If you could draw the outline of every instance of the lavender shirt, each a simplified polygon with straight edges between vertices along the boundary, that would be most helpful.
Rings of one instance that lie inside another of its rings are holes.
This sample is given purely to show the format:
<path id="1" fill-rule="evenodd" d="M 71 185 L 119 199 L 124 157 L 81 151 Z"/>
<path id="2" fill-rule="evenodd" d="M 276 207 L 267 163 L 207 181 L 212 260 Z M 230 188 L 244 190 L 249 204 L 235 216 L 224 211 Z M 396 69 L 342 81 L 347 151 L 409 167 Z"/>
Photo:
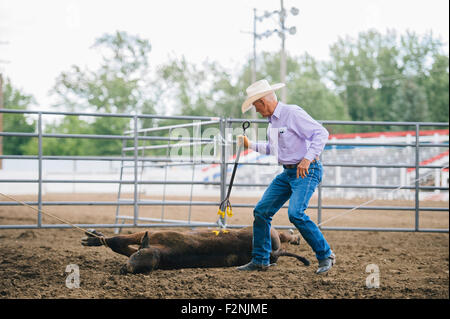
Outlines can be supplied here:
<path id="1" fill-rule="evenodd" d="M 268 142 L 251 143 L 251 148 L 259 153 L 276 155 L 280 164 L 297 164 L 304 158 L 311 161 L 318 156 L 323 150 L 328 139 L 329 133 L 322 125 L 315 120 L 300 107 L 296 105 L 287 105 L 279 101 L 273 113 L 269 118 L 269 124 L 267 132 Z"/>

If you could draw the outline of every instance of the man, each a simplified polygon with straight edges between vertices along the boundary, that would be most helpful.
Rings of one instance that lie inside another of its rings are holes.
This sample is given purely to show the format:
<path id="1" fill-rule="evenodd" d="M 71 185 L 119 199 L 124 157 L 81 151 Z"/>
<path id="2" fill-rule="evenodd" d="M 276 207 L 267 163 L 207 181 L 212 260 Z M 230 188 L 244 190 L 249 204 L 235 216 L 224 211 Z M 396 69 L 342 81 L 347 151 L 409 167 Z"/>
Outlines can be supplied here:
<path id="1" fill-rule="evenodd" d="M 242 111 L 245 112 L 254 106 L 257 112 L 269 119 L 268 134 L 268 143 L 252 143 L 244 136 L 238 136 L 239 146 L 243 143 L 245 147 L 261 153 L 272 154 L 278 157 L 278 162 L 284 167 L 284 171 L 275 178 L 266 190 L 263 196 L 254 209 L 253 240 L 252 260 L 247 264 L 236 268 L 240 270 L 268 270 L 271 248 L 270 229 L 273 215 L 289 200 L 288 214 L 290 222 L 294 224 L 305 240 L 315 252 L 319 265 L 316 273 L 320 274 L 329 271 L 335 262 L 335 256 L 317 225 L 305 214 L 310 199 L 318 185 L 322 181 L 323 169 L 319 157 L 325 146 L 329 135 L 326 129 L 305 112 L 301 107 L 294 105 L 288 105 L 278 101 L 274 91 L 284 86 L 283 82 L 271 86 L 265 79 L 253 84 L 247 88 L 247 99 L 242 105 Z"/>

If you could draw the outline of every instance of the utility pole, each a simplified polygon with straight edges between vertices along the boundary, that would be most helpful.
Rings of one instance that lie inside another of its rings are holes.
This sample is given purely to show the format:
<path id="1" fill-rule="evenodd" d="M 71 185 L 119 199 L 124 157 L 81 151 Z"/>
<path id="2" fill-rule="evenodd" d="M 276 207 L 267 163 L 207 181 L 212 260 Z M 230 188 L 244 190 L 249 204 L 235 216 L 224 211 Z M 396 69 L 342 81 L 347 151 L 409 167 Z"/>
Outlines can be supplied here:
<path id="1" fill-rule="evenodd" d="M 252 78 L 251 82 L 253 83 L 256 82 L 256 37 L 257 39 L 256 27 L 257 17 L 256 12 L 256 8 L 254 8 L 253 11 L 254 15 L 253 20 L 253 54 L 252 73 Z"/>
<path id="2" fill-rule="evenodd" d="M 251 83 L 257 82 L 256 81 L 256 36 L 257 38 L 256 29 L 256 20 L 257 22 L 256 8 L 253 9 L 254 14 L 253 23 L 254 30 L 253 31 L 253 63 L 251 73 L 252 71 L 252 76 Z M 256 120 L 257 116 L 256 111 L 254 107 L 252 107 L 251 110 L 251 117 Z M 257 129 L 257 125 L 254 125 L 254 128 L 255 138 L 257 137 L 256 135 Z"/>
<path id="3" fill-rule="evenodd" d="M 284 7 L 284 0 L 280 0 L 280 10 L 276 10 L 271 12 L 267 11 L 264 12 L 264 15 L 258 17 L 256 13 L 256 9 L 254 7 L 254 16 L 253 23 L 254 21 L 253 40 L 253 59 L 252 82 L 256 81 L 256 40 L 269 37 L 276 32 L 281 39 L 280 62 L 280 82 L 286 83 L 286 78 L 287 68 L 285 46 L 286 34 L 287 32 L 293 36 L 296 32 L 296 27 L 294 26 L 287 28 L 285 24 L 286 18 L 288 13 Z M 268 30 L 263 33 L 259 34 L 256 33 L 256 22 L 270 17 L 275 14 L 278 14 L 279 18 L 279 27 L 272 30 Z M 287 94 L 286 87 L 281 88 L 281 99 L 283 102 L 287 102 Z M 291 6 L 290 13 L 295 16 L 299 14 L 299 9 Z"/>
<path id="4" fill-rule="evenodd" d="M 284 83 L 286 82 L 286 63 L 285 44 L 286 32 L 288 32 L 292 35 L 296 33 L 296 28 L 295 26 L 288 28 L 285 27 L 285 20 L 287 16 L 287 13 L 284 8 L 283 0 L 281 0 L 281 9 L 270 12 L 266 10 L 263 15 L 259 16 L 258 17 L 256 8 L 253 9 L 253 32 L 245 32 L 253 35 L 253 58 L 251 64 L 251 79 L 252 83 L 256 82 L 256 60 L 257 56 L 256 51 L 256 41 L 264 38 L 268 38 L 276 32 L 282 41 L 281 45 L 280 60 L 280 81 Z M 258 20 L 260 22 L 272 16 L 274 14 L 279 14 L 279 27 L 272 30 L 266 30 L 265 32 L 258 34 L 256 28 Z M 281 92 L 281 99 L 283 102 L 287 102 L 286 89 L 284 86 Z M 299 11 L 296 7 L 292 7 L 289 12 L 294 16 L 298 15 Z M 251 108 L 252 118 L 256 118 L 256 109 Z M 256 124 L 252 126 L 256 134 L 257 130 L 257 126 Z"/>
<path id="5" fill-rule="evenodd" d="M 285 44 L 285 33 L 283 32 L 280 34 L 281 38 L 281 42 L 280 63 L 280 79 L 282 83 L 286 83 L 286 65 Z M 281 9 L 280 10 L 280 15 L 279 13 L 280 20 L 281 30 L 285 30 L 285 19 L 286 13 L 285 13 L 283 0 L 280 0 Z M 286 87 L 281 88 L 281 100 L 286 103 L 287 102 L 287 98 Z"/>

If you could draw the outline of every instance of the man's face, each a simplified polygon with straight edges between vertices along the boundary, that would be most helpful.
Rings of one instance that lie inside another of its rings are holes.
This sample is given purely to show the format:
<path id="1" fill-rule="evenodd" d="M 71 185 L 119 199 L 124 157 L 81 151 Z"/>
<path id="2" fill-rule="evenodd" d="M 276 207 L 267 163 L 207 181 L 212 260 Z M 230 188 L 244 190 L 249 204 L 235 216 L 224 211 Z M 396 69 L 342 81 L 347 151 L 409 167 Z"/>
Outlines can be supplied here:
<path id="1" fill-rule="evenodd" d="M 267 117 L 271 115 L 271 113 L 269 109 L 267 103 L 266 105 L 263 99 L 259 99 L 254 102 L 253 103 L 254 106 L 257 112 L 261 114 L 263 117 Z"/>

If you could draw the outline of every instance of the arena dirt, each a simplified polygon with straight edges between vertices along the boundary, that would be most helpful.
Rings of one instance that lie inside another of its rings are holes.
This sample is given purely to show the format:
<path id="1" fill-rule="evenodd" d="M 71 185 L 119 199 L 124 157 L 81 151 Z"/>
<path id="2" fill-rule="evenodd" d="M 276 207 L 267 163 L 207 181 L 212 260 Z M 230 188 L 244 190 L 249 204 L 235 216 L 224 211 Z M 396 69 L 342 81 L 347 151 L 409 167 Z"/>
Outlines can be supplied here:
<path id="1" fill-rule="evenodd" d="M 74 229 L 14 229 L 0 231 L 0 298 L 240 298 L 339 298 L 449 298 L 449 238 L 447 233 L 376 232 L 348 231 L 323 231 L 337 257 L 337 263 L 327 276 L 319 276 L 314 273 L 318 264 L 310 247 L 303 240 L 300 246 L 286 245 L 287 250 L 306 256 L 313 263 L 307 268 L 293 258 L 280 258 L 277 266 L 266 272 L 241 273 L 232 268 L 157 270 L 148 274 L 120 275 L 118 270 L 128 257 L 116 254 L 104 247 L 83 247 L 80 242 L 84 234 Z M 414 227 L 414 212 L 370 212 L 358 211 L 336 220 L 326 226 L 399 227 Z M 45 210 L 76 223 L 114 223 L 115 207 L 69 206 L 61 207 L 46 205 Z M 0 206 L 0 224 L 31 224 L 36 222 L 36 214 L 28 208 Z M 422 212 L 420 227 L 439 228 L 448 228 L 448 212 Z M 212 206 L 191 207 L 193 220 L 206 220 L 215 221 L 217 209 Z M 80 272 L 80 288 L 70 289 L 66 287 L 66 267 L 70 264 L 78 264 Z M 112 195 L 91 196 L 87 195 L 49 195 L 44 200 L 115 200 Z M 366 266 L 375 263 L 379 268 L 380 288 L 366 288 Z M 251 210 L 236 208 L 230 222 L 239 224 L 252 222 Z M 187 208 L 166 207 L 164 213 L 167 218 L 187 218 Z M 146 216 L 161 216 L 162 207 L 142 207 L 141 215 Z M 274 225 L 289 225 L 286 212 L 282 210 L 275 216 Z M 343 211 L 323 211 L 323 221 Z M 448 207 L 448 203 L 428 202 L 420 205 Z M 43 223 L 60 223 L 44 216 Z M 343 205 L 357 204 L 364 201 L 339 202 Z M 113 229 L 100 229 L 107 235 L 113 235 Z M 235 202 L 250 202 L 258 200 L 246 198 Z M 123 229 L 124 234 L 134 232 L 139 229 Z M 405 206 L 411 203 L 396 202 L 395 205 Z M 310 210 L 311 218 L 316 218 L 315 210 Z M 23 195 L 22 200 L 34 200 Z M 394 205 L 385 201 L 383 205 Z"/>

